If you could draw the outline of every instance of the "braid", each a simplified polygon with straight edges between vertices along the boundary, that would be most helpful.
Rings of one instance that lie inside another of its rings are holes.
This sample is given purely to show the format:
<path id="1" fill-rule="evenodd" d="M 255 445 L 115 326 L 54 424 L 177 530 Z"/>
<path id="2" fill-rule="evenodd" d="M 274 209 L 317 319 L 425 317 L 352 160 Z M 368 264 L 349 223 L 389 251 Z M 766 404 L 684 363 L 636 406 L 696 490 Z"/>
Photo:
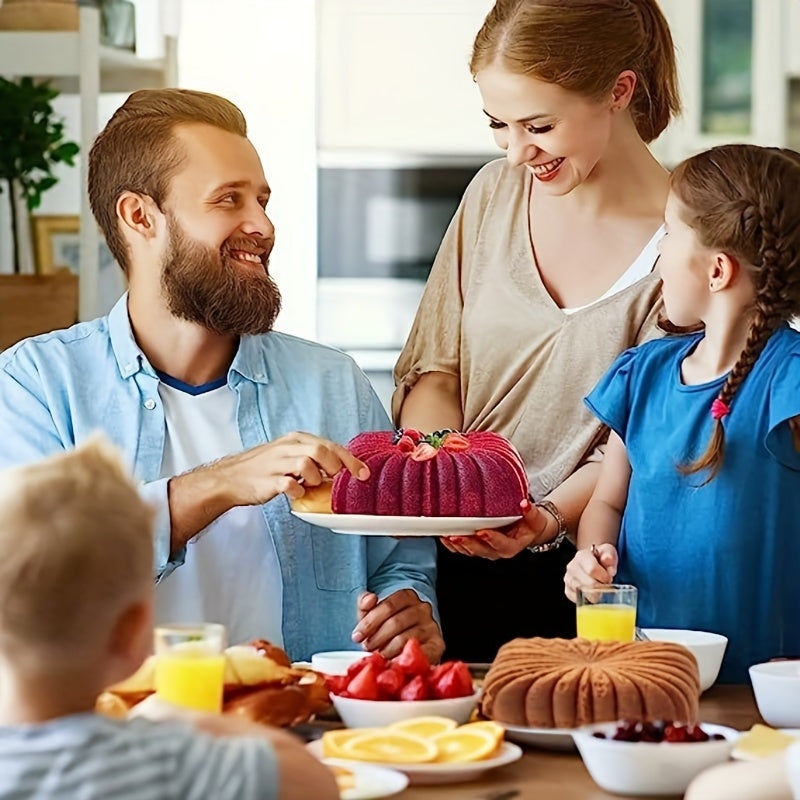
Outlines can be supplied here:
<path id="1" fill-rule="evenodd" d="M 791 250 L 782 248 L 778 231 L 783 229 L 780 220 L 775 220 L 775 211 L 747 205 L 740 216 L 743 232 L 753 237 L 753 241 L 761 240 L 754 265 L 757 269 L 756 292 L 753 315 L 744 349 L 731 370 L 715 402 L 722 403 L 717 414 L 712 410 L 714 425 L 710 441 L 704 453 L 697 459 L 689 464 L 680 466 L 678 471 L 687 476 L 705 470 L 708 474 L 700 485 L 705 485 L 714 479 L 721 468 L 724 455 L 724 429 L 722 418 L 729 413 L 735 394 L 752 369 L 771 336 L 792 313 L 794 302 L 787 294 L 786 287 L 787 264 L 782 262 L 790 260 Z"/>

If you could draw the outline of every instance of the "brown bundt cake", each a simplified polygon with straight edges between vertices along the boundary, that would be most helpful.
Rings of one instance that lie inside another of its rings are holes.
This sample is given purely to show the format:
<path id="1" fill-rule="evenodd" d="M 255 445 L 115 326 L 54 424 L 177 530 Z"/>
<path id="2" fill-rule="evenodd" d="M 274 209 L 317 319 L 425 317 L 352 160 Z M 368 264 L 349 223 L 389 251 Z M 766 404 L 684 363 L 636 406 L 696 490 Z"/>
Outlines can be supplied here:
<path id="1" fill-rule="evenodd" d="M 528 496 L 528 481 L 523 462 L 513 445 L 504 437 L 488 431 L 461 433 L 445 430 L 427 434 L 411 429 L 361 433 L 348 443 L 348 449 L 368 465 L 371 475 L 367 481 L 356 480 L 347 470 L 341 470 L 334 479 L 331 500 L 334 513 L 408 516 L 497 517 L 520 515 L 520 501 Z"/>
<path id="2" fill-rule="evenodd" d="M 635 721 L 664 720 L 693 724 L 697 721 L 700 686 L 697 662 L 689 650 L 677 644 L 662 642 L 597 642 L 584 639 L 532 639 L 514 639 L 501 647 L 483 683 L 482 711 L 489 718 L 517 726 L 569 728 L 591 723 L 622 719 Z"/>

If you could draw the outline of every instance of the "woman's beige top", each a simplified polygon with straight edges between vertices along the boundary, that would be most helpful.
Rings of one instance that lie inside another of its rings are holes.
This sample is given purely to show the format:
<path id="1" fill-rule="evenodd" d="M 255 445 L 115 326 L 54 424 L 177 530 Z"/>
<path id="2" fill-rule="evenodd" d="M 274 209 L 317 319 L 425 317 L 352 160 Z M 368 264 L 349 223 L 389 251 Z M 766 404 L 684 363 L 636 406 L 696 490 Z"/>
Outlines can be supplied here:
<path id="1" fill-rule="evenodd" d="M 527 466 L 533 498 L 540 499 L 569 477 L 607 433 L 582 402 L 618 354 L 634 344 L 656 335 L 655 323 L 661 309 L 660 281 L 656 270 L 613 295 L 566 315 L 546 291 L 535 263 L 529 228 L 530 173 L 523 167 L 511 167 L 504 158 L 486 165 L 471 182 L 447 231 L 435 261 L 410 334 L 393 373 L 397 387 L 393 399 L 393 414 L 396 421 L 405 395 L 423 372 L 438 371 L 460 376 L 464 430 L 492 430 L 509 438 L 518 448 Z"/>

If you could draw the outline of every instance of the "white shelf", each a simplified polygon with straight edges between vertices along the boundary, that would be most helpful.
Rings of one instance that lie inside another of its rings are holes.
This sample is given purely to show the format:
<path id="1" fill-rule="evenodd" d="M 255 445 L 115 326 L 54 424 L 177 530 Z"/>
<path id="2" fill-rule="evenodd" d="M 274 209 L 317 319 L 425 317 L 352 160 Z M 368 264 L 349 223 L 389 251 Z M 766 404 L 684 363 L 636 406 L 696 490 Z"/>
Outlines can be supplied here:
<path id="1" fill-rule="evenodd" d="M 79 10 L 79 26 L 77 31 L 0 31 L 0 75 L 7 77 L 31 76 L 51 80 L 61 92 L 79 94 L 81 99 L 81 120 L 80 149 L 81 187 L 80 217 L 81 221 L 79 318 L 83 320 L 98 316 L 98 254 L 99 234 L 89 205 L 87 191 L 88 153 L 98 129 L 98 97 L 101 92 L 129 92 L 139 88 L 159 88 L 177 84 L 175 38 L 165 37 L 165 57 L 161 59 L 140 59 L 133 52 L 100 45 L 99 13 L 96 8 L 81 6 Z"/>

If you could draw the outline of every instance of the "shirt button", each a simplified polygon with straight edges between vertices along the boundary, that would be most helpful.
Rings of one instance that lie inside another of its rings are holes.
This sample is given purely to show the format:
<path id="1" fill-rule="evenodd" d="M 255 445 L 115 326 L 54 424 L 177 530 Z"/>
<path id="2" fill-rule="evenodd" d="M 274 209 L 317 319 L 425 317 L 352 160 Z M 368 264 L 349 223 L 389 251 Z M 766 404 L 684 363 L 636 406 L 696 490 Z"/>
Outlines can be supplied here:
<path id="1" fill-rule="evenodd" d="M 144 401 L 144 408 L 148 410 L 152 410 L 156 407 L 156 403 L 155 402 L 152 398 L 149 398 Z"/>

